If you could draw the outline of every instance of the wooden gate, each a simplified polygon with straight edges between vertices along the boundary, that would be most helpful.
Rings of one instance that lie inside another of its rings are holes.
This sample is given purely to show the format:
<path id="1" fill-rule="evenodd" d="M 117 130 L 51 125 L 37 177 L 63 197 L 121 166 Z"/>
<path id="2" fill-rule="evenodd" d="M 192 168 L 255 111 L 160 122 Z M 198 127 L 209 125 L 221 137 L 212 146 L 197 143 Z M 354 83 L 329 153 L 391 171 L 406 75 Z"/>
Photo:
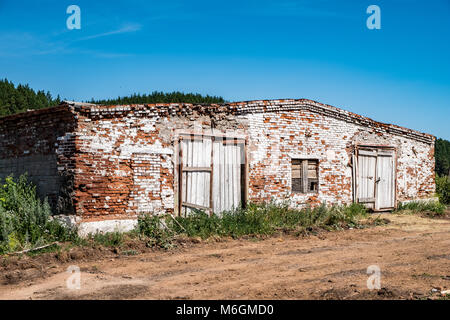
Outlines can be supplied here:
<path id="1" fill-rule="evenodd" d="M 395 167 L 395 151 L 391 148 L 361 147 L 357 149 L 357 153 L 354 159 L 354 193 L 356 202 L 361 203 L 376 211 L 389 210 L 395 208 L 395 176 L 396 172 Z"/>
<path id="2" fill-rule="evenodd" d="M 184 216 L 189 214 L 193 209 L 197 209 L 217 214 L 237 207 L 245 202 L 245 140 L 243 139 L 214 136 L 188 134 L 180 136 L 179 149 L 180 147 L 179 182 L 179 213 Z"/>

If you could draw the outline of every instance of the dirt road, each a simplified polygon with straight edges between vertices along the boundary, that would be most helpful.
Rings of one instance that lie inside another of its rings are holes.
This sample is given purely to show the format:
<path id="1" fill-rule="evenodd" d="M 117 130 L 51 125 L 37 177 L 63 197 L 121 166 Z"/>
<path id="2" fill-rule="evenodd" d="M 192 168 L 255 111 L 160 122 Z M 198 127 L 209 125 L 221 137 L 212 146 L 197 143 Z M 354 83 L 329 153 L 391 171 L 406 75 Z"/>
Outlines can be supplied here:
<path id="1" fill-rule="evenodd" d="M 431 219 L 408 215 L 388 215 L 383 216 L 392 221 L 387 225 L 375 227 L 322 233 L 318 235 L 301 238 L 290 236 L 275 237 L 263 240 L 229 240 L 221 242 L 205 242 L 166 251 L 148 252 L 133 256 L 115 255 L 105 256 L 99 259 L 75 259 L 66 263 L 51 263 L 43 264 L 28 262 L 28 266 L 18 270 L 4 271 L 3 281 L 0 285 L 0 299 L 362 299 L 403 299 L 428 297 L 433 288 L 440 290 L 450 289 L 450 219 Z M 369 291 L 366 284 L 369 276 L 366 272 L 369 265 L 378 265 L 381 271 L 381 290 Z M 81 270 L 81 286 L 80 290 L 67 289 L 66 280 L 70 275 L 65 271 L 69 265 L 78 265 Z"/>

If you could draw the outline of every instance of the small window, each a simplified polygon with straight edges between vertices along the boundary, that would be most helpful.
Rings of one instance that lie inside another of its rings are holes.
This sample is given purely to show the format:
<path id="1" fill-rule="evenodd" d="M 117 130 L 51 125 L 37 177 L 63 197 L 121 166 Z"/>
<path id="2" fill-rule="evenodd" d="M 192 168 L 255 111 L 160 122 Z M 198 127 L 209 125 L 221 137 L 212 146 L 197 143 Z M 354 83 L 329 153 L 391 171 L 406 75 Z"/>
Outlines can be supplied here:
<path id="1" fill-rule="evenodd" d="M 318 192 L 318 160 L 308 159 L 292 159 L 292 182 L 291 180 L 292 188 L 292 192 L 305 193 Z"/>

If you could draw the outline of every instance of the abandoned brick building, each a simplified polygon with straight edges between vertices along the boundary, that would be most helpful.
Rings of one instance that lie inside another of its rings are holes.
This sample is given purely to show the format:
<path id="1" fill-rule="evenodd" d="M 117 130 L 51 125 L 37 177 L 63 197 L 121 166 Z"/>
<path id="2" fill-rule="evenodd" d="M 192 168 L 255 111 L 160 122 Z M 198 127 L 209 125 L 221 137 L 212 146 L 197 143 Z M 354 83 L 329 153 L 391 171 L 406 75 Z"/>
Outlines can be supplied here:
<path id="1" fill-rule="evenodd" d="M 289 201 L 291 206 L 360 202 L 375 210 L 388 210 L 396 207 L 398 202 L 433 198 L 435 190 L 434 173 L 434 136 L 390 124 L 385 124 L 327 105 L 304 99 L 239 102 L 220 105 L 162 104 L 119 106 L 103 106 L 80 103 L 65 102 L 58 106 L 0 118 L 0 179 L 12 173 L 16 176 L 26 172 L 36 185 L 41 196 L 48 196 L 55 212 L 76 222 L 84 233 L 100 230 L 127 230 L 134 226 L 138 213 L 166 213 L 186 215 L 194 208 L 217 213 L 230 209 L 248 201 Z"/>

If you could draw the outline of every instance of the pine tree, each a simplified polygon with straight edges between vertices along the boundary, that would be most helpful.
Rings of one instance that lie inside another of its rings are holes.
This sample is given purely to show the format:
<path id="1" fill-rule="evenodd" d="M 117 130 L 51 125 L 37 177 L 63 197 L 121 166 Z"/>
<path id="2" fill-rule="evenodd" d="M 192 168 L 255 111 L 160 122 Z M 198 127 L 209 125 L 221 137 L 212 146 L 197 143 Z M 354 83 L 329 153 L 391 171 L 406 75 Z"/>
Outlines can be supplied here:
<path id="1" fill-rule="evenodd" d="M 0 81 L 0 116 L 4 116 L 35 109 L 39 109 L 53 106 L 60 103 L 60 98 L 58 95 L 57 99 L 53 99 L 50 92 L 42 90 L 37 91 L 37 92 L 30 88 L 28 84 L 24 85 L 20 84 L 16 86 L 11 82 L 5 79 Z"/>
<path id="2" fill-rule="evenodd" d="M 224 103 L 225 101 L 222 97 L 216 96 L 205 95 L 190 93 L 185 93 L 177 91 L 168 93 L 154 91 L 149 94 L 134 93 L 129 96 L 121 97 L 120 96 L 114 99 L 95 100 L 93 99 L 89 102 L 93 103 L 106 105 L 137 104 L 166 103 L 184 103 L 201 104 L 220 103 Z"/>
<path id="3" fill-rule="evenodd" d="M 438 139 L 436 140 L 435 149 L 436 172 L 436 173 L 441 176 L 446 175 L 450 176 L 450 141 L 449 141 L 442 139 Z"/>

